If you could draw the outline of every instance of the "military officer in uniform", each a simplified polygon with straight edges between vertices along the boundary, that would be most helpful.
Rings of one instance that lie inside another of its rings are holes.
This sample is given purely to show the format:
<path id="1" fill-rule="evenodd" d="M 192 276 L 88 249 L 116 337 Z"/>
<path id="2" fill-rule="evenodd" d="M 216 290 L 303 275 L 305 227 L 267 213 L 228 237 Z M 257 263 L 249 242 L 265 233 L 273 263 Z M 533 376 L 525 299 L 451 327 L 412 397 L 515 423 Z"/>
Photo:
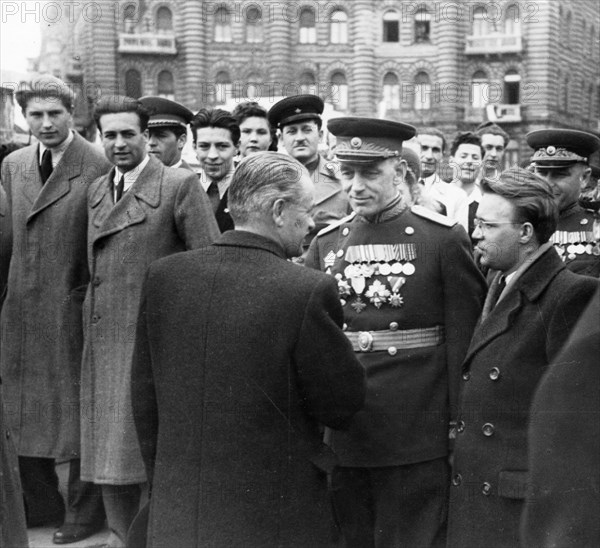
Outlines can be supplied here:
<path id="1" fill-rule="evenodd" d="M 322 230 L 312 242 L 306 258 L 306 265 L 330 273 L 337 281 L 344 312 L 345 331 L 367 373 L 367 397 L 364 409 L 355 415 L 346 431 L 331 433 L 331 443 L 341 463 L 332 474 L 333 499 L 342 530 L 348 547 L 434 546 L 444 542 L 449 478 L 448 462 L 450 426 L 455 417 L 461 364 L 482 306 L 486 285 L 472 258 L 469 239 L 463 227 L 455 221 L 420 206 L 408 207 L 399 193 L 407 166 L 401 158 L 402 142 L 414 136 L 416 128 L 402 123 L 364 118 L 332 119 L 327 126 L 337 139 L 336 155 L 354 213 Z"/>
<path id="2" fill-rule="evenodd" d="M 187 128 L 193 117 L 193 113 L 181 104 L 163 97 L 153 96 L 140 97 L 140 102 L 150 113 L 150 118 L 148 124 L 149 135 L 148 144 L 148 152 L 168 167 L 181 168 L 193 171 L 190 165 L 182 159 L 182 152 L 187 140 Z"/>
<path id="3" fill-rule="evenodd" d="M 588 161 L 591 154 L 600 149 L 600 139 L 593 134 L 577 130 L 561 129 L 544 129 L 531 132 L 526 136 L 527 143 L 535 151 L 531 159 L 533 169 L 536 174 L 548 180 L 554 187 L 558 202 L 560 214 L 558 226 L 551 239 L 557 251 L 568 268 L 577 273 L 596 277 L 600 277 L 600 219 L 591 211 L 585 210 L 578 202 L 581 191 L 587 184 L 591 175 L 591 169 Z"/>
<path id="4" fill-rule="evenodd" d="M 306 247 L 319 230 L 331 223 L 344 217 L 349 213 L 349 204 L 347 195 L 343 188 L 338 172 L 338 166 L 333 162 L 326 160 L 319 155 L 318 146 L 322 136 L 322 124 L 321 115 L 324 109 L 324 102 L 317 96 L 308 94 L 284 98 L 273 106 L 268 113 L 269 123 L 280 130 L 283 144 L 289 154 L 307 168 L 312 179 L 315 184 L 315 204 L 312 211 L 312 216 L 316 226 L 309 234 L 305 242 Z"/>

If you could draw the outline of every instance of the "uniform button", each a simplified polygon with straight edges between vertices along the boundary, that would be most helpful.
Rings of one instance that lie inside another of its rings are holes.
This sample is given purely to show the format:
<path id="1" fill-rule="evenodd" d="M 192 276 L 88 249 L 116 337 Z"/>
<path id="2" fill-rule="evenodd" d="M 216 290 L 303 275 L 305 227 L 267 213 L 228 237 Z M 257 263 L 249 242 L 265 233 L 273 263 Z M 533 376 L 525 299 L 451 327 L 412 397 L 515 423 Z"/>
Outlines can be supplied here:
<path id="1" fill-rule="evenodd" d="M 389 325 L 389 329 L 392 331 L 397 331 L 399 327 L 398 323 L 396 322 L 391 322 Z"/>
<path id="2" fill-rule="evenodd" d="M 347 323 L 344 323 L 342 328 L 344 332 L 345 331 L 346 331 L 348 327 Z"/>
<path id="3" fill-rule="evenodd" d="M 413 227 L 409 226 L 405 228 L 405 232 L 407 235 L 411 235 L 415 232 Z"/>
<path id="4" fill-rule="evenodd" d="M 460 486 L 462 482 L 462 476 L 459 474 L 454 474 L 452 478 L 452 485 L 456 486 Z"/>
<path id="5" fill-rule="evenodd" d="M 344 254 L 344 250 L 340 249 L 341 250 L 338 250 L 336 254 L 338 258 L 339 257 L 342 257 Z"/>
<path id="6" fill-rule="evenodd" d="M 457 424 L 457 432 L 461 433 L 464 432 L 465 428 L 465 424 L 464 421 L 460 420 Z"/>
<path id="7" fill-rule="evenodd" d="M 92 323 L 96 323 L 100 320 L 100 316 L 98 315 L 93 315 L 92 319 Z"/>
<path id="8" fill-rule="evenodd" d="M 481 490 L 483 495 L 488 496 L 491 494 L 492 489 L 492 485 L 488 482 L 483 482 Z"/>
<path id="9" fill-rule="evenodd" d="M 471 376 L 469 371 L 464 371 L 462 375 L 463 380 L 465 381 L 469 381 Z"/>
<path id="10" fill-rule="evenodd" d="M 489 423 L 485 423 L 482 428 L 482 431 L 485 436 L 488 437 L 492 436 L 494 434 L 495 428 L 493 424 Z"/>
<path id="11" fill-rule="evenodd" d="M 388 352 L 390 356 L 393 356 L 397 354 L 397 348 L 393 346 L 392 346 L 388 348 Z"/>
<path id="12" fill-rule="evenodd" d="M 349 228 L 345 227 L 342 231 L 342 235 L 345 236 L 347 236 L 349 233 Z"/>
<path id="13" fill-rule="evenodd" d="M 94 276 L 93 283 L 92 281 L 94 287 L 98 287 L 101 283 L 101 282 L 100 278 L 96 276 L 95 278 Z"/>
<path id="14" fill-rule="evenodd" d="M 491 369 L 489 373 L 489 378 L 493 381 L 495 381 L 499 379 L 500 375 L 500 370 L 496 367 L 495 367 Z"/>

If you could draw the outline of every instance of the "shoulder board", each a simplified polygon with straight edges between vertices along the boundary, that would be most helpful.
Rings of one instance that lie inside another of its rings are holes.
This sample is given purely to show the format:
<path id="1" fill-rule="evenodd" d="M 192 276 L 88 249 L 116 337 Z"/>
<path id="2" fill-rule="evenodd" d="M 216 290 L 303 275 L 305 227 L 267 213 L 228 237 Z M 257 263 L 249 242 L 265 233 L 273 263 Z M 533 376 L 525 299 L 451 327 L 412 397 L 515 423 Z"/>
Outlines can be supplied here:
<path id="1" fill-rule="evenodd" d="M 317 237 L 324 235 L 336 229 L 340 226 L 348 222 L 354 218 L 357 213 L 353 212 L 345 217 L 330 224 L 326 227 L 321 230 L 317 233 Z"/>
<path id="2" fill-rule="evenodd" d="M 411 211 L 415 214 L 423 218 L 425 218 L 438 224 L 448 227 L 454 227 L 457 223 L 457 221 L 433 211 L 429 209 L 419 205 L 415 205 L 411 207 Z"/>

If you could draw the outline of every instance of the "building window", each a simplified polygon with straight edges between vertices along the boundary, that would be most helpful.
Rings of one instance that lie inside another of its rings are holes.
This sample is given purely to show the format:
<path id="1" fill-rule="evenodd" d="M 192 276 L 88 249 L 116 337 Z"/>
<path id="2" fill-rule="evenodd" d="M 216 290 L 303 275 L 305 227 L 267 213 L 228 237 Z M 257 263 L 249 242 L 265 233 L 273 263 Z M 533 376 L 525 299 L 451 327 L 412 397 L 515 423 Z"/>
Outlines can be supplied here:
<path id="1" fill-rule="evenodd" d="M 124 32 L 131 34 L 135 32 L 135 28 L 137 21 L 137 15 L 136 8 L 135 4 L 129 4 L 124 7 L 123 12 L 123 18 Z"/>
<path id="2" fill-rule="evenodd" d="M 589 119 L 593 119 L 594 117 L 594 89 L 592 84 L 590 84 L 588 90 L 588 108 L 586 113 L 585 113 Z"/>
<path id="3" fill-rule="evenodd" d="M 471 106 L 474 108 L 483 108 L 486 106 L 489 93 L 489 84 L 487 74 L 483 71 L 477 71 L 472 75 L 471 90 Z"/>
<path id="4" fill-rule="evenodd" d="M 245 22 L 246 34 L 246 41 L 249 43 L 259 43 L 263 41 L 263 32 L 262 13 L 259 7 L 253 5 L 246 10 Z"/>
<path id="5" fill-rule="evenodd" d="M 167 70 L 163 70 L 158 75 L 157 90 L 158 90 L 157 94 L 162 97 L 173 100 L 175 99 L 174 83 L 174 79 L 172 73 Z"/>
<path id="6" fill-rule="evenodd" d="M 334 10 L 331 15 L 330 38 L 331 43 L 336 44 L 344 44 L 348 43 L 348 16 L 343 10 Z"/>
<path id="7" fill-rule="evenodd" d="M 384 13 L 383 18 L 383 42 L 399 42 L 399 17 L 398 13 L 394 10 L 389 10 Z"/>
<path id="8" fill-rule="evenodd" d="M 303 44 L 311 44 L 316 43 L 316 22 L 314 9 L 308 8 L 303 8 L 300 14 L 300 27 L 299 42 Z"/>
<path id="9" fill-rule="evenodd" d="M 348 107 L 348 86 L 345 74 L 339 71 L 332 74 L 331 81 L 332 87 L 331 102 L 336 110 L 346 111 Z"/>
<path id="10" fill-rule="evenodd" d="M 134 69 L 128 69 L 125 74 L 125 94 L 130 97 L 137 99 L 143 95 L 142 90 L 142 81 L 141 74 L 138 70 Z"/>
<path id="11" fill-rule="evenodd" d="M 156 19 L 156 27 L 158 32 L 171 32 L 173 29 L 173 20 L 172 13 L 170 9 L 166 7 L 161 7 L 157 10 Z"/>
<path id="12" fill-rule="evenodd" d="M 398 77 L 392 71 L 385 74 L 383 81 L 383 99 L 386 111 L 393 110 L 400 110 L 400 86 Z"/>
<path id="13" fill-rule="evenodd" d="M 214 41 L 217 42 L 232 42 L 232 33 L 231 26 L 230 15 L 227 9 L 222 7 L 215 12 Z"/>
<path id="14" fill-rule="evenodd" d="M 216 94 L 215 101 L 220 104 L 225 104 L 229 99 L 233 98 L 233 85 L 229 73 L 226 71 L 221 71 L 217 73 L 215 81 L 216 86 Z"/>
<path id="15" fill-rule="evenodd" d="M 519 161 L 519 146 L 517 141 L 511 139 L 507 145 L 504 154 L 502 164 L 502 170 L 508 169 L 512 166 L 518 165 Z"/>
<path id="16" fill-rule="evenodd" d="M 415 28 L 415 42 L 417 43 L 430 42 L 430 29 L 431 15 L 426 8 L 421 8 L 416 12 L 415 17 L 414 30 Z"/>
<path id="17" fill-rule="evenodd" d="M 431 107 L 431 85 L 429 75 L 424 72 L 419 72 L 415 78 L 415 95 L 414 110 L 429 110 Z"/>
<path id="18" fill-rule="evenodd" d="M 260 75 L 256 73 L 251 73 L 248 77 L 243 92 L 245 100 L 251 101 L 261 97 L 260 81 L 261 81 Z"/>
<path id="19" fill-rule="evenodd" d="M 299 80 L 302 94 L 317 94 L 316 79 L 314 74 L 309 71 L 304 71 L 301 75 Z"/>
<path id="20" fill-rule="evenodd" d="M 521 33 L 519 11 L 519 7 L 514 4 L 509 6 L 505 11 L 504 28 L 505 34 L 512 35 L 520 35 Z"/>
<path id="21" fill-rule="evenodd" d="M 562 98 L 561 102 L 562 104 L 562 108 L 565 112 L 569 110 L 569 92 L 570 80 L 568 75 L 564 77 L 563 83 Z"/>
<path id="22" fill-rule="evenodd" d="M 486 17 L 486 13 L 485 8 L 481 7 L 477 7 L 473 13 L 472 34 L 475 36 L 484 36 L 488 31 L 488 27 Z"/>
<path id="23" fill-rule="evenodd" d="M 521 78 L 517 71 L 513 69 L 507 71 L 504 77 L 504 104 L 520 104 L 520 86 Z"/>

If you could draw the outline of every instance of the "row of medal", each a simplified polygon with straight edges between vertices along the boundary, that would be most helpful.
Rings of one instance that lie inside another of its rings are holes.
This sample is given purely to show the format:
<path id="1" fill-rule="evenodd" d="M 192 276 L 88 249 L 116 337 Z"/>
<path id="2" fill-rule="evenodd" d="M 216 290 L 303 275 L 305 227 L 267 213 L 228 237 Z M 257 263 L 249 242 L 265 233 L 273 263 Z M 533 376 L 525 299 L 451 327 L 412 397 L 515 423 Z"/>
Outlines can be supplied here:
<path id="1" fill-rule="evenodd" d="M 588 255 L 600 256 L 600 243 L 595 240 L 591 232 L 579 231 L 570 232 L 564 231 L 557 231 L 552 235 L 551 240 L 557 252 L 563 261 L 569 260 L 573 260 L 579 255 L 587 254 Z"/>

